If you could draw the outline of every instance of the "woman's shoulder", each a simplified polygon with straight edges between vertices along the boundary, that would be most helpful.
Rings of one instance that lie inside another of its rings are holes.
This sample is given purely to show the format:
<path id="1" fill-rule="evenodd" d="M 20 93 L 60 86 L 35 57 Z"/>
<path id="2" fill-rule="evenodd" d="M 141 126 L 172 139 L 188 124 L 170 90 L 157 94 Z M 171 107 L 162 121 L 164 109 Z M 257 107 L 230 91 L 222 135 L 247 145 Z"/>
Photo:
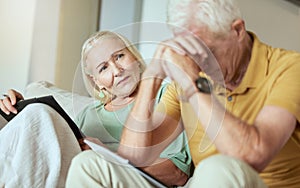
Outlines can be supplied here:
<path id="1" fill-rule="evenodd" d="M 100 109 L 104 107 L 104 104 L 99 101 L 95 101 L 89 104 L 80 112 L 79 113 L 76 118 L 79 119 L 77 118 L 83 117 L 92 112 L 93 112 L 94 114 L 95 110 Z"/>
<path id="2" fill-rule="evenodd" d="M 159 102 L 163 94 L 166 90 L 166 89 L 170 83 L 169 82 L 164 80 L 161 85 L 157 93 L 156 98 L 157 104 Z"/>

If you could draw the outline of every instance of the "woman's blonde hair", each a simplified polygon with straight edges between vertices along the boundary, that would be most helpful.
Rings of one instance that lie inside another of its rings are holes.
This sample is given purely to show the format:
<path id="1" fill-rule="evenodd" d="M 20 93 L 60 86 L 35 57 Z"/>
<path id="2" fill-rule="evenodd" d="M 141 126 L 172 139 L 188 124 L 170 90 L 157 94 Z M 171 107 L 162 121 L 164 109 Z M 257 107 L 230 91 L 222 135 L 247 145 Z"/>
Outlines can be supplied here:
<path id="1" fill-rule="evenodd" d="M 85 42 L 82 47 L 81 56 L 81 64 L 83 73 L 83 77 L 84 83 L 90 95 L 95 98 L 99 100 L 104 104 L 106 104 L 112 100 L 115 96 L 106 90 L 102 89 L 102 91 L 97 85 L 92 78 L 92 74 L 90 72 L 87 68 L 87 63 L 86 61 L 88 54 L 97 42 L 102 39 L 109 37 L 116 37 L 120 39 L 124 44 L 129 51 L 136 59 L 140 64 L 141 73 L 145 70 L 146 66 L 146 65 L 141 55 L 137 49 L 128 39 L 121 35 L 117 33 L 109 31 L 99 31 L 94 34 L 88 39 Z M 102 96 L 100 97 L 99 98 L 100 91 Z"/>

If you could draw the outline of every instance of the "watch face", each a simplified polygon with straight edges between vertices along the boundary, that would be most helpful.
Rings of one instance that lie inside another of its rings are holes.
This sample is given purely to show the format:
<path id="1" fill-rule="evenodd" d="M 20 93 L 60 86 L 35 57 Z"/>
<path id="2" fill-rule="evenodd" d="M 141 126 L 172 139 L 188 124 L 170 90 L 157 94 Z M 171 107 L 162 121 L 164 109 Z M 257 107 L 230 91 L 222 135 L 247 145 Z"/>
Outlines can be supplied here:
<path id="1" fill-rule="evenodd" d="M 210 94 L 208 93 L 211 93 L 211 88 L 212 90 L 211 86 L 212 87 L 209 81 L 207 81 L 209 80 L 203 77 L 199 77 L 196 81 L 196 86 L 200 92 L 206 93 Z"/>

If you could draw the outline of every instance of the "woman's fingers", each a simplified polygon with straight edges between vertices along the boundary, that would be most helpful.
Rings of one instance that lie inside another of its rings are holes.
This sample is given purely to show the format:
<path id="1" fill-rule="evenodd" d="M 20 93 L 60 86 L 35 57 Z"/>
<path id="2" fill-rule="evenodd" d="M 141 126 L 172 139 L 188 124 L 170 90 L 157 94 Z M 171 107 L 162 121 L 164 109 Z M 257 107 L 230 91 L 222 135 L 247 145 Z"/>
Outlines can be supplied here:
<path id="1" fill-rule="evenodd" d="M 17 112 L 16 108 L 14 106 L 17 102 L 18 101 L 24 99 L 22 95 L 18 92 L 12 89 L 11 89 L 9 90 L 8 90 L 7 94 L 4 95 L 4 98 L 0 100 L 0 107 L 2 111 L 8 115 L 9 115 L 11 111 L 12 113 L 16 114 Z"/>
<path id="2" fill-rule="evenodd" d="M 12 105 L 15 105 L 17 101 L 22 100 L 24 99 L 22 95 L 23 94 L 21 94 L 18 92 L 12 89 L 8 90 L 7 94 L 9 97 Z"/>
<path id="3" fill-rule="evenodd" d="M 5 103 L 4 105 L 4 100 L 6 99 L 1 99 L 0 102 L 0 108 L 5 114 L 9 115 L 10 113 L 11 112 L 7 109 Z M 6 98 L 7 98 L 7 97 L 6 96 Z"/>

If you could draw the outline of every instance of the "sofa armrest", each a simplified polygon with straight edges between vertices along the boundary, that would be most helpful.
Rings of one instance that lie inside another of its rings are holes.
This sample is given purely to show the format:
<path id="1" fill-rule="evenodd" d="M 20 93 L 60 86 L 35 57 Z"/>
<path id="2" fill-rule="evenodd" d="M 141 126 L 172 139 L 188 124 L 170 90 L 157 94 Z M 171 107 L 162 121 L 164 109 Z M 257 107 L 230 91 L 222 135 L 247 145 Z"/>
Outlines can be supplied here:
<path id="1" fill-rule="evenodd" d="M 81 110 L 83 110 L 86 106 L 94 101 L 93 97 L 83 96 L 81 95 L 76 93 L 61 89 L 50 83 L 46 81 L 39 81 L 37 82 L 33 82 L 26 86 L 24 93 L 24 97 L 27 98 L 39 97 L 49 95 L 53 95 L 53 96 L 66 112 L 74 121 L 75 118 Z"/>

